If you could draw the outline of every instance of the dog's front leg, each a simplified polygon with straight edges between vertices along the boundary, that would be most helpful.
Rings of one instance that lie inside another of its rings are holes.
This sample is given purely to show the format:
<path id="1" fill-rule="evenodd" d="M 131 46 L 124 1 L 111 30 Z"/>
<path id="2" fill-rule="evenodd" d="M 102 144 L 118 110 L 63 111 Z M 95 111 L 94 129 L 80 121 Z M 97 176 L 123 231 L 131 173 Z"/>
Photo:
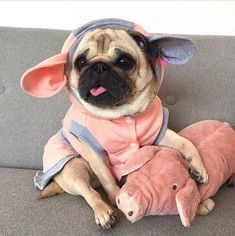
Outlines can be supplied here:
<path id="1" fill-rule="evenodd" d="M 173 131 L 169 129 L 167 129 L 166 133 L 163 139 L 161 140 L 160 145 L 162 145 L 170 147 L 179 150 L 185 158 L 185 159 L 189 161 L 189 165 L 192 176 L 195 180 L 201 183 L 207 183 L 208 181 L 208 175 L 206 169 L 205 169 L 202 161 L 197 149 L 196 148 L 189 140 L 179 135 Z"/>
<path id="2" fill-rule="evenodd" d="M 109 168 L 106 158 L 102 157 L 99 156 L 89 145 L 82 141 L 80 141 L 82 144 L 88 158 L 88 162 L 89 162 L 91 168 L 99 180 L 101 184 L 105 190 L 111 203 L 116 206 L 116 197 L 117 193 L 120 189 L 115 180 Z"/>
<path id="3" fill-rule="evenodd" d="M 111 228 L 115 221 L 115 213 L 111 207 L 104 202 L 100 195 L 93 187 L 95 187 L 91 183 L 97 182 L 93 172 L 88 162 L 81 157 L 74 157 L 69 161 L 59 173 L 54 176 L 55 182 L 66 192 L 75 195 L 79 195 L 85 198 L 88 204 L 90 205 L 94 212 L 95 220 L 96 224 L 103 229 L 107 229 Z M 50 186 L 49 184 L 44 191 Z"/>

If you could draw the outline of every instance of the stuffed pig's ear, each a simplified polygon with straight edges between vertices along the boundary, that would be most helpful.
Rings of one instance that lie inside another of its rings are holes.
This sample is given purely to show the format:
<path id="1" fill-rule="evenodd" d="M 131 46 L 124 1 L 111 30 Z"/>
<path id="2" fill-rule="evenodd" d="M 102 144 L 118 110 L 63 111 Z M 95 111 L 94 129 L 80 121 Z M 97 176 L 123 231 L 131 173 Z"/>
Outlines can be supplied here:
<path id="1" fill-rule="evenodd" d="M 67 81 L 67 79 L 65 75 L 64 74 L 64 66 L 67 62 L 67 52 L 66 52 L 54 56 L 48 59 L 43 61 L 34 67 L 30 69 L 24 73 L 21 79 L 21 87 L 29 94 L 36 97 L 43 98 L 50 97 L 54 95 L 60 91 L 65 85 Z"/>
<path id="2" fill-rule="evenodd" d="M 196 51 L 196 47 L 194 43 L 191 40 L 187 39 L 174 37 L 166 36 L 162 36 L 151 34 L 148 37 L 151 44 L 152 55 L 156 58 L 160 56 L 167 62 L 170 64 L 184 64 L 186 63 L 192 58 Z"/>
<path id="3" fill-rule="evenodd" d="M 185 186 L 185 187 L 179 190 L 176 195 L 176 203 L 177 207 L 180 217 L 182 224 L 186 227 L 190 226 L 191 221 L 193 220 L 196 214 L 197 209 L 200 202 L 200 196 L 197 185 L 196 184 L 194 180 L 191 179 L 190 178 Z"/>

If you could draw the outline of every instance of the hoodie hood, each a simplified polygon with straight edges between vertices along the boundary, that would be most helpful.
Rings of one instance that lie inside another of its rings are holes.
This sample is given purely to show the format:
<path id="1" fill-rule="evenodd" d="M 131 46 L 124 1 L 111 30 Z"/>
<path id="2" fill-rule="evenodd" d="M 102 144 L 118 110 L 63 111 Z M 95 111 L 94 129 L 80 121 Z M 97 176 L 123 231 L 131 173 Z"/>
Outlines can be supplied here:
<path id="1" fill-rule="evenodd" d="M 135 31 L 140 33 L 146 37 L 150 39 L 149 40 L 153 39 L 153 35 L 152 34 L 148 34 L 142 27 L 132 22 L 120 19 L 110 18 L 106 18 L 108 19 L 103 19 L 92 21 L 78 28 L 71 33 L 65 42 L 62 49 L 62 53 L 67 51 L 67 62 L 64 67 L 64 73 L 67 78 L 68 78 L 70 73 L 72 69 L 72 60 L 75 52 L 79 44 L 85 35 L 89 32 L 99 28 L 105 29 L 109 28 L 112 29 L 116 29 L 128 31 Z M 158 60 L 156 63 L 155 72 L 158 79 L 163 73 L 161 72 L 163 72 L 161 64 L 163 64 L 163 59 L 162 61 Z M 75 95 L 75 93 L 72 89 L 66 88 L 67 91 L 71 101 L 73 104 L 77 102 L 79 102 L 79 98 Z M 160 85 L 157 86 L 160 87 Z"/>
<path id="2" fill-rule="evenodd" d="M 158 82 L 157 87 L 160 88 L 164 73 L 164 65 L 169 64 L 184 64 L 194 55 L 196 48 L 193 42 L 187 39 L 182 39 L 175 37 L 161 35 L 148 33 L 140 26 L 132 22 L 119 19 L 109 18 L 107 19 L 102 19 L 90 22 L 73 31 L 66 40 L 60 53 L 41 62 L 37 65 L 31 68 L 24 73 L 21 79 L 21 85 L 24 90 L 31 95 L 36 97 L 43 98 L 51 97 L 63 89 L 67 87 L 67 79 L 70 74 L 72 66 L 72 59 L 77 48 L 82 39 L 88 32 L 98 28 L 104 28 L 118 29 L 128 31 L 134 31 L 138 32 L 146 37 L 151 45 L 150 52 L 155 62 L 154 69 Z"/>

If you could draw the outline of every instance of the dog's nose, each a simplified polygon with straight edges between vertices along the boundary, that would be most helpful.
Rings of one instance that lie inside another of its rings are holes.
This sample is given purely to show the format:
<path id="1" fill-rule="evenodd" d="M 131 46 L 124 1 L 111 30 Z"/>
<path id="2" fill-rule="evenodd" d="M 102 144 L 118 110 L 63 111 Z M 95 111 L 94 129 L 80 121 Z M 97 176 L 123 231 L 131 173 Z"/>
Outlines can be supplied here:
<path id="1" fill-rule="evenodd" d="M 109 66 L 107 64 L 100 62 L 98 63 L 96 63 L 93 67 L 93 68 L 98 74 L 102 74 L 101 73 L 108 70 Z"/>

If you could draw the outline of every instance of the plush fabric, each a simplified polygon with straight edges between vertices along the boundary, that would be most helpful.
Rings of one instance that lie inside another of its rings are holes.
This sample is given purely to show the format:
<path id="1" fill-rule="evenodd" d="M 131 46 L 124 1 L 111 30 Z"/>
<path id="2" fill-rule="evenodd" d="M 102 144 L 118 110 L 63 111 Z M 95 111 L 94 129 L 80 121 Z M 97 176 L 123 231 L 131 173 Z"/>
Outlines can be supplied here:
<path id="1" fill-rule="evenodd" d="M 209 180 L 207 184 L 197 186 L 196 182 L 191 179 L 188 169 L 188 162 L 186 162 L 178 151 L 164 147 L 153 147 L 153 156 L 155 157 L 138 170 L 128 176 L 127 181 L 121 189 L 117 197 L 117 202 L 118 206 L 125 214 L 130 221 L 134 222 L 140 219 L 145 215 L 156 215 L 175 214 L 179 213 L 182 222 L 184 226 L 189 226 L 195 216 L 197 208 L 200 202 L 214 195 L 218 190 L 230 177 L 235 176 L 235 131 L 230 127 L 228 123 L 209 120 L 196 123 L 182 130 L 179 134 L 189 139 L 197 148 L 199 152 L 209 176 Z M 140 158 L 138 155 L 136 158 Z"/>

